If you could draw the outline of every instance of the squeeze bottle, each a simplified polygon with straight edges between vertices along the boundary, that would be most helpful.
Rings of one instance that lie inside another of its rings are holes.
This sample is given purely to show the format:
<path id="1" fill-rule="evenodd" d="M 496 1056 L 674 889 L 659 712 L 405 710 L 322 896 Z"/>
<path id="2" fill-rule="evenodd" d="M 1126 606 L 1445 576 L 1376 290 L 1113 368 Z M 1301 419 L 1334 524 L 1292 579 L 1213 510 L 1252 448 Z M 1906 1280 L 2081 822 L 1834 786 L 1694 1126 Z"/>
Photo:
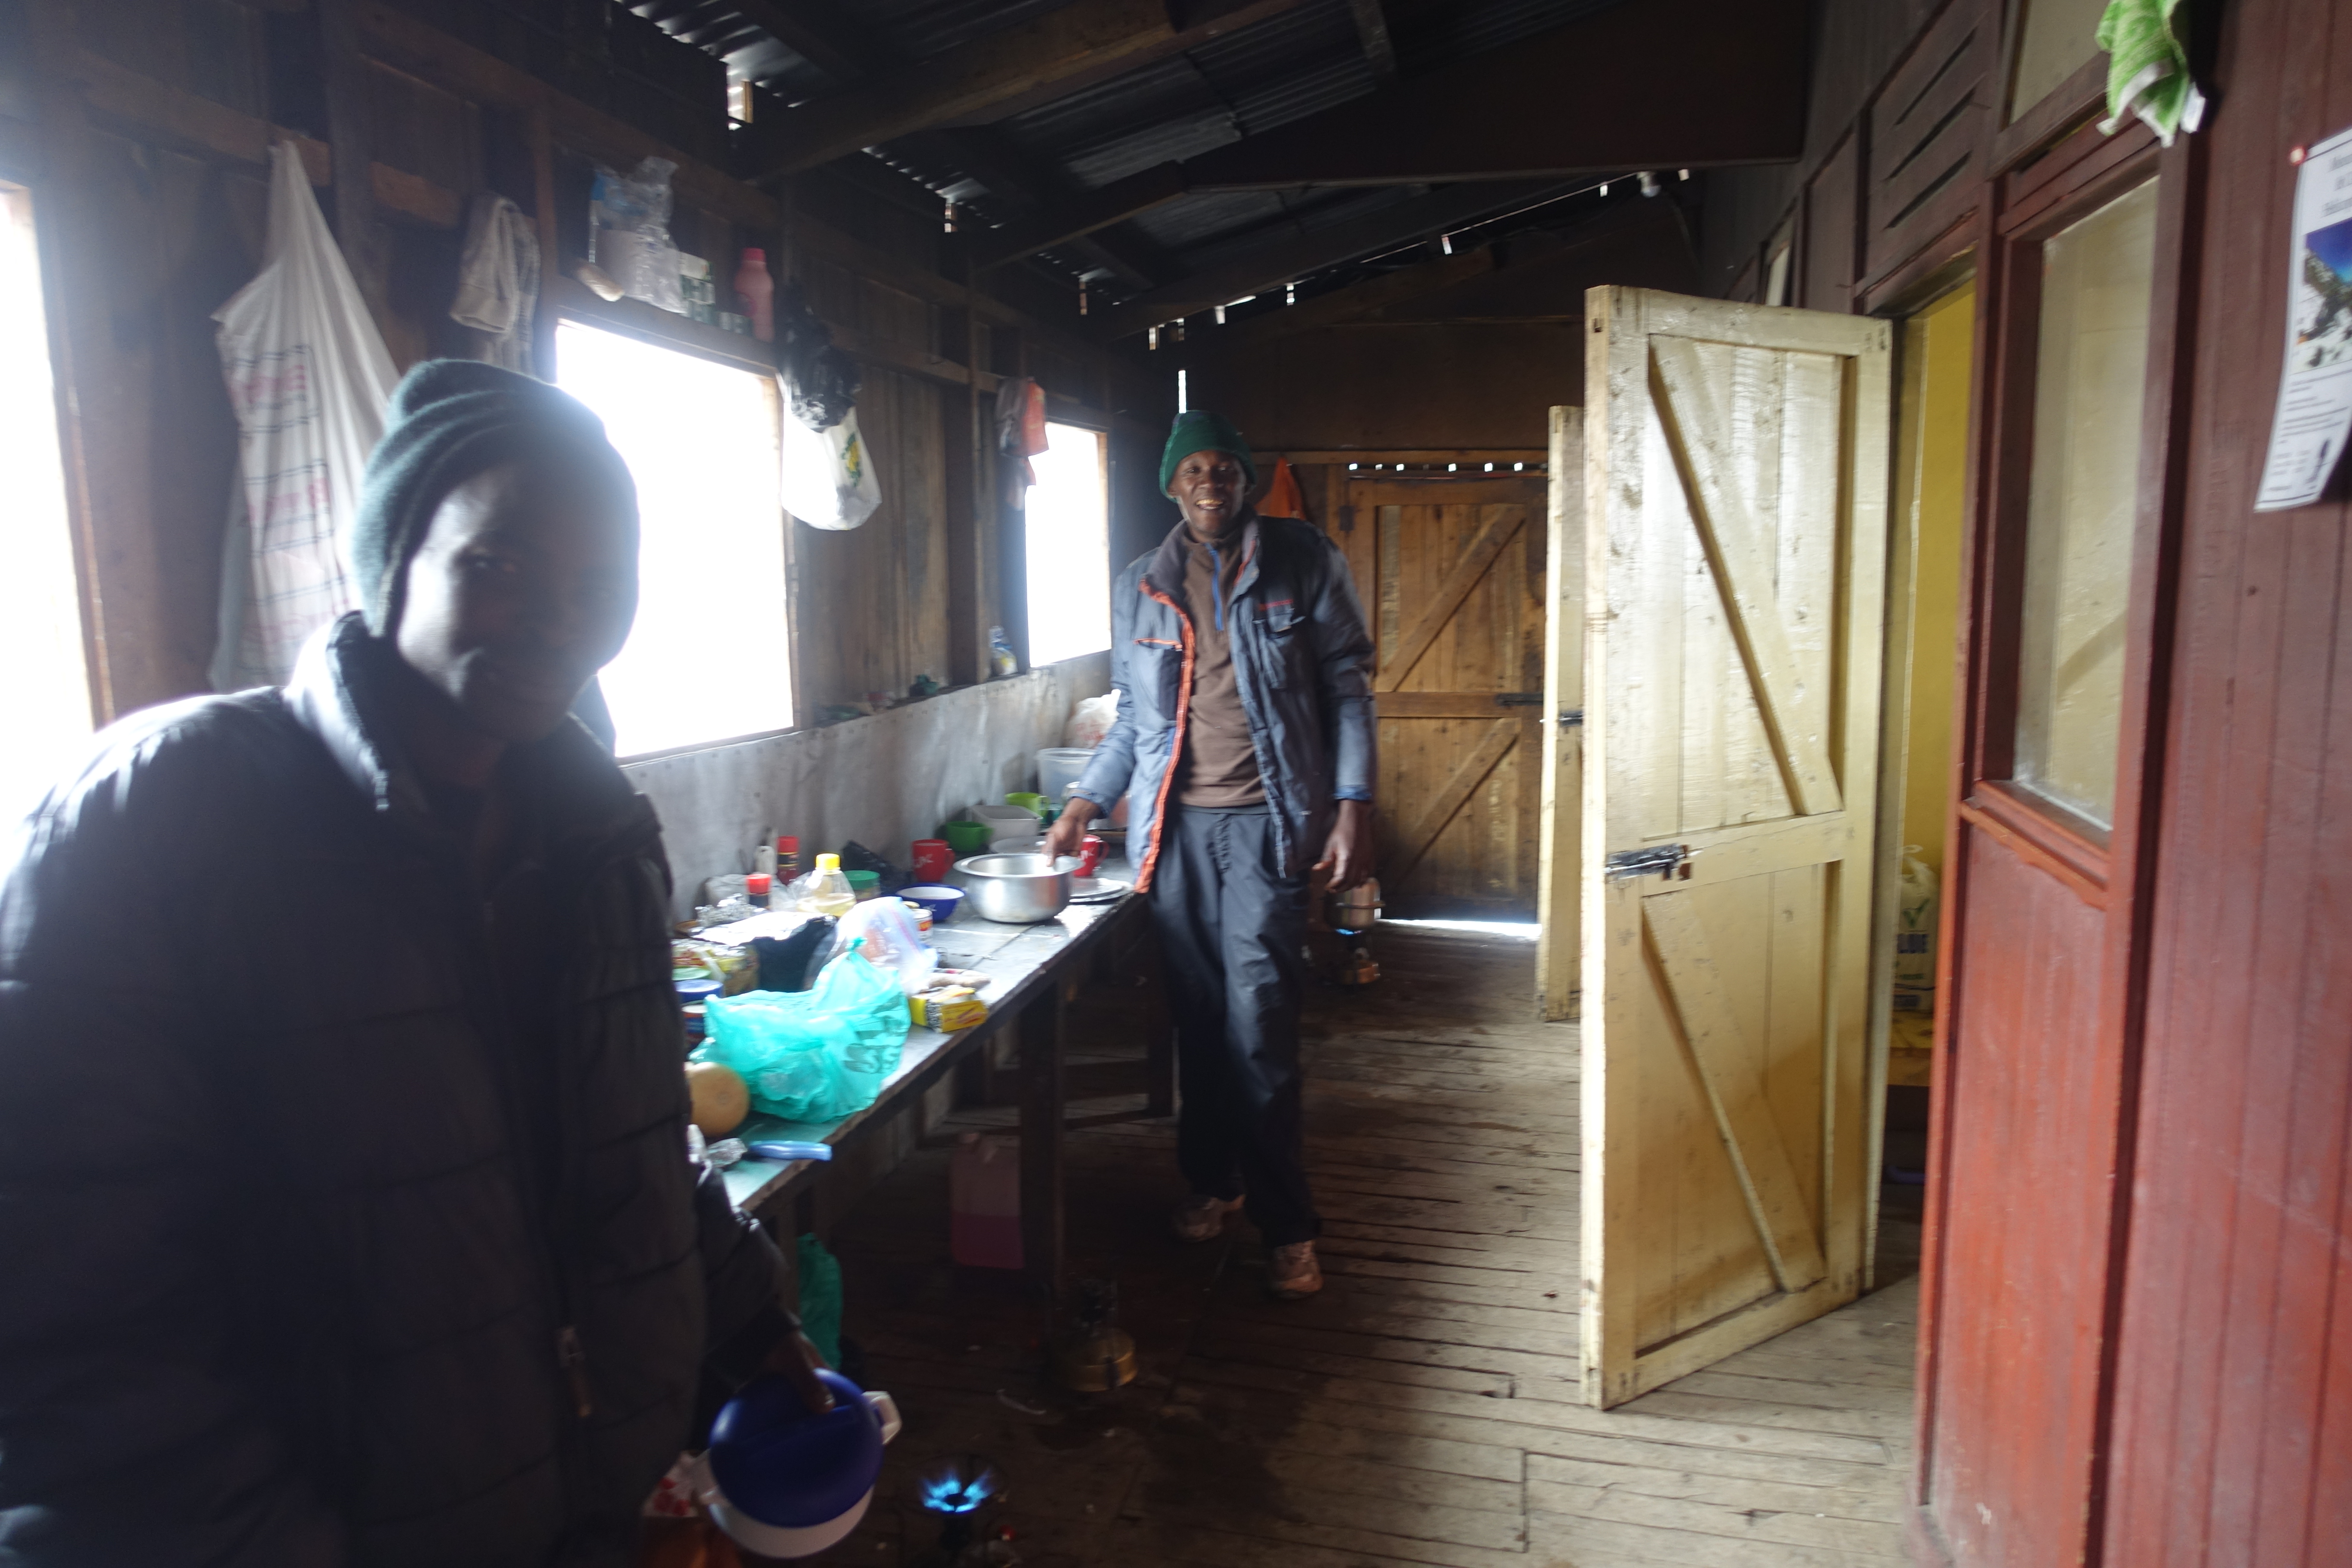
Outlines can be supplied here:
<path id="1" fill-rule="evenodd" d="M 773 281 L 767 268 L 764 250 L 758 247 L 746 247 L 742 252 L 739 268 L 733 279 L 733 286 L 746 315 L 751 320 L 753 339 L 760 342 L 773 342 Z"/>
<path id="2" fill-rule="evenodd" d="M 857 900 L 841 868 L 838 854 L 824 853 L 816 857 L 815 868 L 810 879 L 811 884 L 803 900 L 803 909 L 839 920 L 850 910 Z"/>

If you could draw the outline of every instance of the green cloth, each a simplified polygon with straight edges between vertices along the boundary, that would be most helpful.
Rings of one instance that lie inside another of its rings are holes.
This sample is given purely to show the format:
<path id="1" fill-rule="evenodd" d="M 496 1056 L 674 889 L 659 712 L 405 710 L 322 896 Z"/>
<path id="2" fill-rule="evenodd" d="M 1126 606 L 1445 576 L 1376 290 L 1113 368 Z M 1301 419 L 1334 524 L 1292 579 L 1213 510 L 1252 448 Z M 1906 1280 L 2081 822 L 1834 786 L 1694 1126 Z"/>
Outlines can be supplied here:
<path id="1" fill-rule="evenodd" d="M 1257 477 L 1250 448 L 1236 427 L 1223 416 L 1205 410 L 1187 410 L 1177 415 L 1165 447 L 1160 467 L 1160 483 L 1163 493 L 1170 489 L 1178 465 L 1190 455 L 1207 449 L 1227 452 L 1239 459 L 1249 484 L 1254 487 Z"/>
<path id="2" fill-rule="evenodd" d="M 2112 135 L 2127 115 L 2136 114 L 2155 131 L 2163 145 L 2170 147 L 2179 130 L 2194 132 L 2200 125 L 2205 101 L 2190 77 L 2186 53 L 2175 31 L 2174 17 L 2183 0 L 2111 0 L 2098 26 L 2095 41 L 2110 55 L 2107 93 L 2108 116 L 2099 129 Z"/>

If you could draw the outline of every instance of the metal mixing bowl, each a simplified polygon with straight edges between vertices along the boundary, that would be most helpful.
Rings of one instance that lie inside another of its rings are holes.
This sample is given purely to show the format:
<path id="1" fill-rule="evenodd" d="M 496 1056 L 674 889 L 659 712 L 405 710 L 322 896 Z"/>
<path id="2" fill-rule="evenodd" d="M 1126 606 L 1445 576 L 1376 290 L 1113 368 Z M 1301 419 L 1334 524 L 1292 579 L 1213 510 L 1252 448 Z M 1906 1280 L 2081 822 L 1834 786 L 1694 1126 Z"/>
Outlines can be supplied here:
<path id="1" fill-rule="evenodd" d="M 1035 923 L 1055 919 L 1069 903 L 1076 858 L 1065 857 L 1059 863 L 1041 854 L 1005 853 L 976 856 L 957 862 L 956 869 L 967 878 L 970 906 L 982 919 L 1008 923 Z"/>

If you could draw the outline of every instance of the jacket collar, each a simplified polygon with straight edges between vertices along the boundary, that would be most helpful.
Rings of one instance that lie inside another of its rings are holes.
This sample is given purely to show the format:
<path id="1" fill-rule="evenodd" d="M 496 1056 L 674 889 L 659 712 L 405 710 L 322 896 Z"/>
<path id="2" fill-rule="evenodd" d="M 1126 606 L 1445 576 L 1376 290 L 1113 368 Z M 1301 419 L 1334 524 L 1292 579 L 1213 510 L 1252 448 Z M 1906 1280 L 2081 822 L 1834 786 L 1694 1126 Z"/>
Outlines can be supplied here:
<path id="1" fill-rule="evenodd" d="M 1180 520 L 1153 554 L 1143 576 L 1147 586 L 1181 604 L 1186 576 L 1186 553 L 1192 542 L 1187 525 Z M 1258 571 L 1261 519 L 1253 510 L 1244 522 L 1236 541 L 1243 552 L 1243 566 L 1235 580 L 1234 596 L 1237 599 L 1255 583 Z"/>
<path id="2" fill-rule="evenodd" d="M 321 742 L 349 782 L 378 811 L 423 827 L 432 821 L 422 782 L 389 739 L 384 661 L 397 656 L 366 630 L 362 615 L 353 611 L 313 635 L 304 646 L 282 697 L 292 715 Z M 575 719 L 567 718 L 553 734 L 540 742 L 510 748 L 501 765 L 530 779 L 551 837 L 600 837 L 621 830 L 640 816 L 651 821 L 651 805 L 632 788 L 605 748 Z"/>

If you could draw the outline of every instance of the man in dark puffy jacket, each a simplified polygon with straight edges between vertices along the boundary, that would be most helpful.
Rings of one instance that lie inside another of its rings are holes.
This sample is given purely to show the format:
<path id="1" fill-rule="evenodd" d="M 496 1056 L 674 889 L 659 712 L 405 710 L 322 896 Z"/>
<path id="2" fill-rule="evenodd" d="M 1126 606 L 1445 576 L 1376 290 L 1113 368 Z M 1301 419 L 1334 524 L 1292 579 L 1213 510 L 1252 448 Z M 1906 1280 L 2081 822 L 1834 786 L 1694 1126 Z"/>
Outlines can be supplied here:
<path id="1" fill-rule="evenodd" d="M 1372 650 L 1348 567 L 1329 540 L 1303 521 L 1257 517 L 1248 501 L 1256 476 L 1249 447 L 1228 420 L 1197 409 L 1180 414 L 1164 449 L 1160 479 L 1182 516 L 1157 550 L 1129 565 L 1113 588 L 1112 670 L 1118 713 L 1049 835 L 1053 853 L 1073 853 L 1097 809 L 1129 795 L 1131 851 L 1168 957 L 1183 1100 L 1177 1155 L 1192 1194 L 1173 1216 L 1178 1235 L 1198 1242 L 1220 1235 L 1229 1212 L 1244 1207 L 1270 1249 L 1267 1287 L 1277 1299 L 1304 1298 L 1321 1287 L 1314 1244 L 1320 1228 L 1303 1161 L 1298 1037 L 1307 905 L 1314 873 L 1344 890 L 1371 872 L 1376 723 L 1369 677 Z"/>
<path id="2" fill-rule="evenodd" d="M 719 1395 L 766 1363 L 814 1385 L 803 1343 L 779 1303 L 775 1249 L 688 1157 L 681 1033 L 667 972 L 668 874 L 653 812 L 567 710 L 626 637 L 635 605 L 634 487 L 592 414 L 552 387 L 478 363 L 441 362 L 409 375 L 368 471 L 354 552 L 363 607 L 313 639 L 288 687 L 172 703 L 121 721 L 20 827 L 0 886 L 0 1564 L 92 1568 L 592 1565 L 629 1560 L 640 1506 Z"/>

